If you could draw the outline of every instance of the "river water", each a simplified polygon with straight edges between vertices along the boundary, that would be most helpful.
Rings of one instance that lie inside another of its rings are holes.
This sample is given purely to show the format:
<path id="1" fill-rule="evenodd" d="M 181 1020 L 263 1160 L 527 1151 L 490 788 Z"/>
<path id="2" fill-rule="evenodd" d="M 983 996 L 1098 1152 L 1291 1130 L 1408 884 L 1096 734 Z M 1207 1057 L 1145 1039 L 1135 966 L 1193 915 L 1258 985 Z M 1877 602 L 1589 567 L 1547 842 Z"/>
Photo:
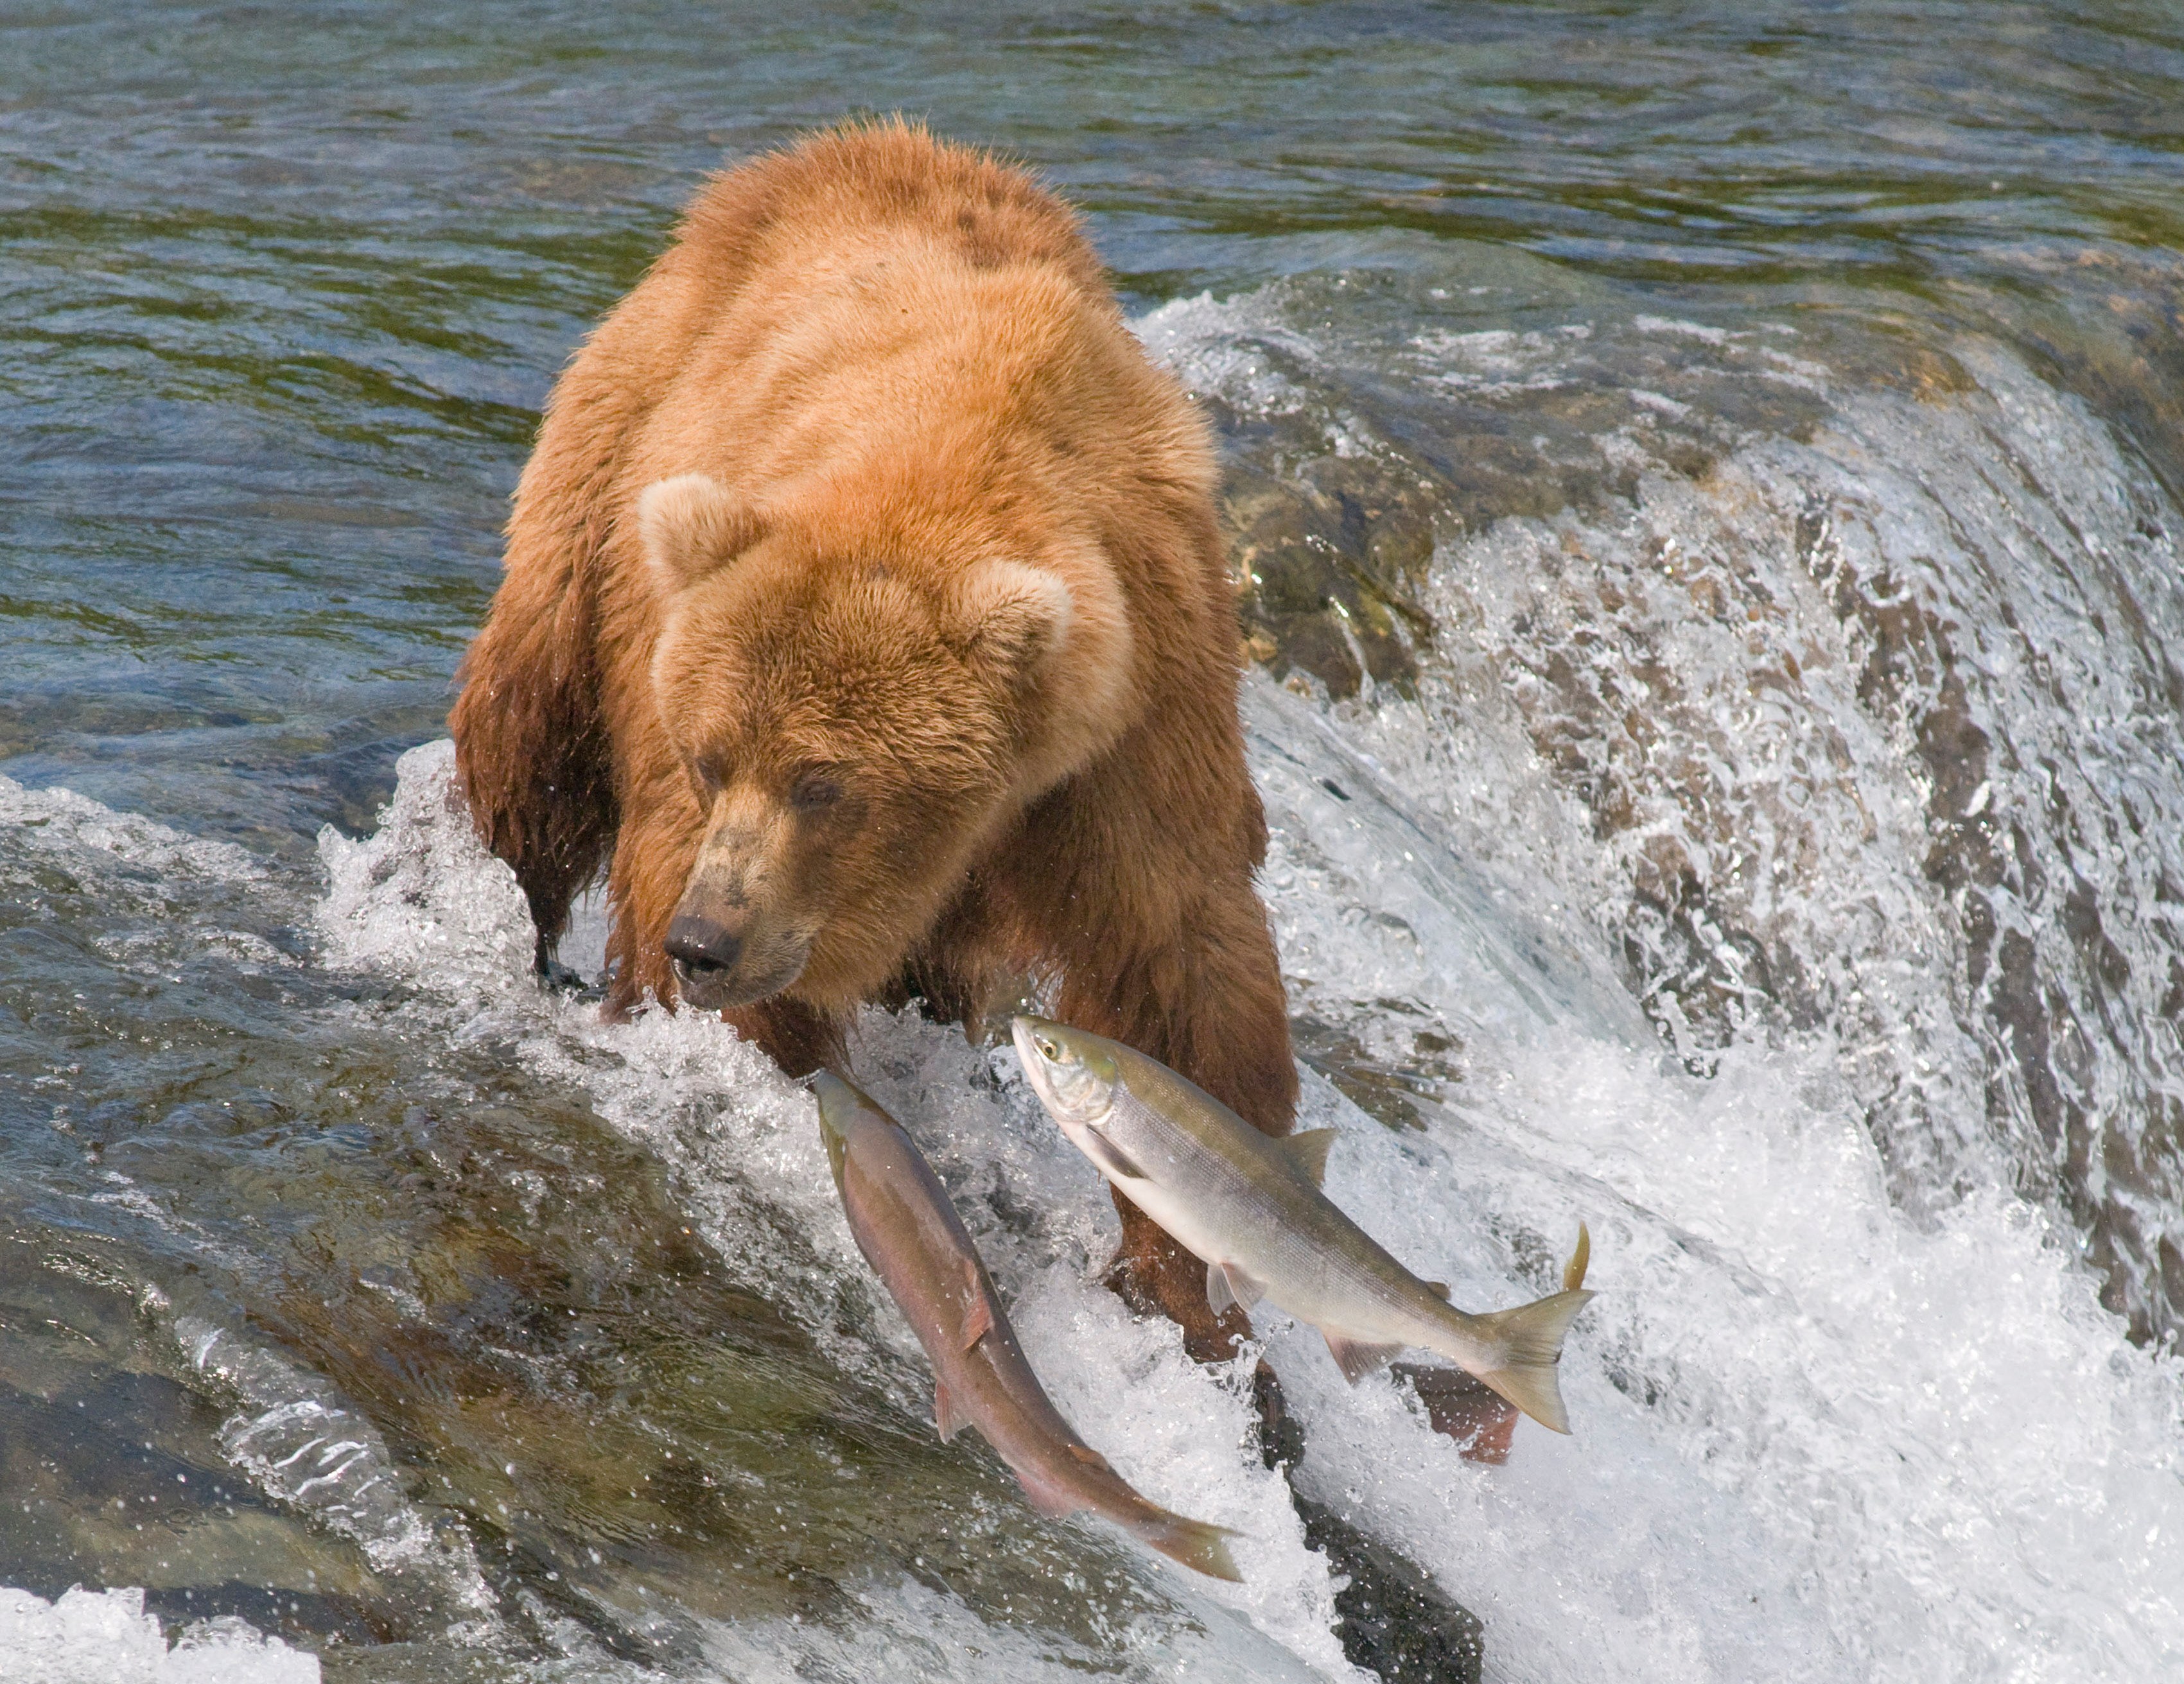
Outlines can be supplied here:
<path id="1" fill-rule="evenodd" d="M 716 1025 L 657 1014 L 620 1027 L 531 985 L 521 901 L 448 799 L 448 681 L 495 581 L 497 529 L 550 379 L 589 322 L 636 279 L 702 173 L 850 111 L 903 109 L 1034 163 L 1080 203 L 1142 335 L 1215 417 L 1254 674 L 1245 697 L 1311 1123 L 1340 1129 L 1329 1190 L 1412 1264 L 1481 1307 L 1544 1290 L 1583 1219 L 1599 1291 L 1563 1364 L 1575 1438 L 1522 1431 L 1506 1467 L 1464 1462 L 1402 1384 L 1346 1387 L 1311 1337 L 1272 1316 L 1261 1330 L 1308 1436 L 1298 1485 L 1416 1563 L 1483 1621 L 1489 1678 L 2071 1680 L 2170 1676 L 2184 1662 L 2184 24 L 2164 4 L 1521 5 L 17 8 L 0 27 L 0 1675 L 393 1681 L 1346 1679 L 1328 1566 L 1252 1448 L 1247 1376 L 1200 1370 L 1095 1284 L 1115 1227 L 1094 1175 L 1038 1114 L 1011 1059 L 915 1019 L 866 1018 L 855 1060 L 939 1164 L 1064 1411 L 1150 1496 L 1245 1531 L 1240 1591 L 1191 1582 L 1095 1527 L 1041 1521 L 975 1440 L 933 1441 L 924 1367 L 843 1229 L 806 1099 Z M 563 958 L 596 964 L 597 908 Z"/>

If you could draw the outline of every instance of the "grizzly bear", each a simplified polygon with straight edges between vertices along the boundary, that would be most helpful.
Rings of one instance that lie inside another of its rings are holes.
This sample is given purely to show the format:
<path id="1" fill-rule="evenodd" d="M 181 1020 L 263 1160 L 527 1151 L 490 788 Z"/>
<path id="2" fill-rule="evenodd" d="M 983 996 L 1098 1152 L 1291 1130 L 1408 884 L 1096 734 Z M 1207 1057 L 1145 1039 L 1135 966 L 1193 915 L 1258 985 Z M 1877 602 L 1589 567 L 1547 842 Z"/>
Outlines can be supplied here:
<path id="1" fill-rule="evenodd" d="M 1270 1134 L 1290 1129 L 1296 1094 L 1281 978 L 1255 879 L 1266 831 L 1241 751 L 1239 631 L 1213 510 L 1216 469 L 1206 428 L 1184 392 L 1138 345 L 1072 212 L 1023 172 L 898 122 L 839 129 L 714 178 L 694 199 L 670 248 L 588 339 L 556 385 L 514 502 L 502 583 L 463 666 L 451 722 L 461 778 L 484 842 L 514 869 L 536 920 L 542 967 L 609 852 L 610 1011 L 652 998 L 717 1010 L 794 1075 L 835 1059 L 858 1003 L 915 994 L 970 1022 L 1000 977 L 1046 977 L 1059 1017 L 1127 1042 L 1178 1070 Z M 1201 1269 L 1119 1198 L 1125 1235 L 1113 1281 L 1127 1298 L 1173 1316 L 1200 1356 L 1225 1355 L 1245 1323 L 1209 1310 Z"/>

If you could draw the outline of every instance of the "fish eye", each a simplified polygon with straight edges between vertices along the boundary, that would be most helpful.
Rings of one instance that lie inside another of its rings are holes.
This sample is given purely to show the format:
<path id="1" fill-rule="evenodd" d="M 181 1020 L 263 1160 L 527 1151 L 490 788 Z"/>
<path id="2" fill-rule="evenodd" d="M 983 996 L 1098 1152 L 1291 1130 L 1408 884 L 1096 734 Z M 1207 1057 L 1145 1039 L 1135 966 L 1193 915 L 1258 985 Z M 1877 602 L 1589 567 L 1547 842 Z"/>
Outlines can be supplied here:
<path id="1" fill-rule="evenodd" d="M 1050 1060 L 1059 1062 L 1060 1049 L 1057 1044 L 1050 1039 L 1034 1034 L 1034 1038 L 1035 1046 L 1043 1057 Z"/>

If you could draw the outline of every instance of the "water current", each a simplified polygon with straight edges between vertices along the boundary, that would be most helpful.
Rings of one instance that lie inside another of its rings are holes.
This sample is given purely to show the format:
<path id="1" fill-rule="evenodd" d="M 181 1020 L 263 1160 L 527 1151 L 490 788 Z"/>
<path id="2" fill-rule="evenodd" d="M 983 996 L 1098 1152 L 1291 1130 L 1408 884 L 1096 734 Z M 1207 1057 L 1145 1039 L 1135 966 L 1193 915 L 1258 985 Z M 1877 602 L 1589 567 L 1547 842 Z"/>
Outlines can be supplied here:
<path id="1" fill-rule="evenodd" d="M 1563 1364 L 1575 1438 L 1522 1430 L 1506 1466 L 1464 1461 L 1403 1381 L 1346 1387 L 1312 1337 L 1273 1314 L 1258 1330 L 1307 1436 L 1297 1487 L 1405 1556 L 1480 1620 L 1491 1680 L 2143 1680 L 2184 1669 L 2184 23 L 2161 4 L 1354 4 L 786 8 L 536 5 L 15 8 L 0 26 L 0 1677 L 74 1681 L 1348 1679 L 1329 1567 L 1255 1448 L 1248 1369 L 1205 1370 L 1096 1284 L 1116 1227 L 1095 1175 L 1041 1117 L 1009 1054 L 910 1015 L 863 1020 L 856 1067 L 939 1165 L 1063 1411 L 1149 1496 L 1240 1529 L 1241 1588 L 1192 1581 L 1095 1526 L 1041 1520 L 975 1438 L 933 1440 L 926 1366 L 849 1242 L 805 1097 L 716 1023 L 656 1012 L 621 1026 L 532 982 L 522 901 L 450 793 L 448 680 L 495 582 L 498 528 L 548 385 L 586 326 L 639 275 L 703 172 L 850 112 L 902 109 L 1034 164 L 1080 204 L 1141 335 L 1216 420 L 1251 675 L 1244 701 L 1311 1125 L 1338 1129 L 1329 1192 L 1412 1264 L 1481 1307 L 1544 1291 L 1584 1220 L 1598 1291 Z M 596 904 L 561 956 L 596 970 Z"/>

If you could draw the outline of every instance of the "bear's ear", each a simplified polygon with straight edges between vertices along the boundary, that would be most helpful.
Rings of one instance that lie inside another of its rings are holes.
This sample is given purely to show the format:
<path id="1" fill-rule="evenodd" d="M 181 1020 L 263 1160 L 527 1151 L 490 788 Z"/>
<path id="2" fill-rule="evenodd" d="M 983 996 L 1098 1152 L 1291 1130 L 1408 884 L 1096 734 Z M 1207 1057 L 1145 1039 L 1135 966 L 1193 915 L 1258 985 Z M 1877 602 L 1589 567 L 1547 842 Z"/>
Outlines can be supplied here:
<path id="1" fill-rule="evenodd" d="M 1054 574 L 1016 562 L 992 561 L 977 565 L 960 585 L 956 596 L 954 642 L 967 661 L 999 666 L 1020 678 L 1060 649 L 1067 640 L 1076 605 L 1067 584 Z"/>
<path id="2" fill-rule="evenodd" d="M 642 552 L 662 595 L 671 595 L 687 588 L 755 544 L 765 531 L 765 521 L 757 509 L 705 474 L 689 473 L 656 481 L 645 488 L 638 500 L 638 525 Z"/>

